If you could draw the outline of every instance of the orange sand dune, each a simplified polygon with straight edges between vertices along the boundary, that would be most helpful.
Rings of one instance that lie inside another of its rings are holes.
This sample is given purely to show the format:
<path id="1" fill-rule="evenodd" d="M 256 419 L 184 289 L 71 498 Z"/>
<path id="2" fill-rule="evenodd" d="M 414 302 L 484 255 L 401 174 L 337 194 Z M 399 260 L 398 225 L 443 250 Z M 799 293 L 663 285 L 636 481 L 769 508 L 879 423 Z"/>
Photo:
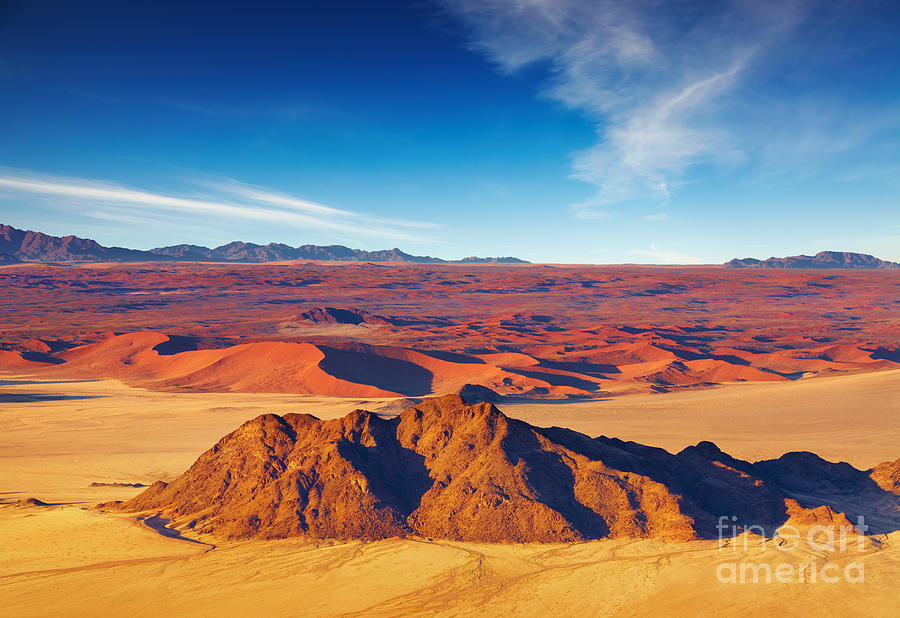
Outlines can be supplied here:
<path id="1" fill-rule="evenodd" d="M 562 396 L 574 389 L 558 387 L 547 381 L 510 372 L 476 358 L 450 356 L 445 360 L 431 354 L 396 347 L 359 345 L 336 347 L 306 343 L 262 342 L 236 345 L 218 349 L 192 350 L 168 354 L 160 352 L 171 339 L 159 333 L 143 332 L 118 335 L 101 342 L 77 347 L 60 354 L 63 364 L 53 365 L 23 361 L 17 352 L 4 352 L 11 360 L 8 367 L 14 369 L 43 368 L 42 375 L 66 377 L 116 377 L 137 385 L 159 389 L 182 389 L 210 391 L 293 393 L 356 397 L 422 396 L 434 392 L 455 392 L 470 382 L 498 388 L 506 393 L 526 392 L 538 387 Z"/>
<path id="2" fill-rule="evenodd" d="M 485 386 L 504 396 L 534 398 L 586 398 L 618 393 L 664 390 L 745 381 L 783 381 L 806 372 L 896 368 L 894 361 L 873 358 L 871 353 L 851 345 L 825 346 L 804 350 L 785 350 L 759 354 L 725 347 L 706 354 L 663 337 L 641 332 L 636 340 L 612 343 L 560 355 L 532 346 L 531 353 L 501 352 L 474 354 L 347 342 L 324 343 L 276 341 L 262 341 L 205 349 L 181 349 L 182 339 L 155 332 L 125 333 L 42 357 L 46 362 L 27 360 L 19 350 L 0 350 L 0 369 L 35 371 L 46 376 L 90 378 L 103 377 L 120 378 L 133 384 L 156 389 L 314 394 L 353 397 L 423 396 L 436 393 L 459 392 L 467 383 Z"/>
<path id="3" fill-rule="evenodd" d="M 0 368 L 7 370 L 22 370 L 42 368 L 47 366 L 47 363 L 28 360 L 22 356 L 22 352 L 11 350 L 0 350 Z"/>

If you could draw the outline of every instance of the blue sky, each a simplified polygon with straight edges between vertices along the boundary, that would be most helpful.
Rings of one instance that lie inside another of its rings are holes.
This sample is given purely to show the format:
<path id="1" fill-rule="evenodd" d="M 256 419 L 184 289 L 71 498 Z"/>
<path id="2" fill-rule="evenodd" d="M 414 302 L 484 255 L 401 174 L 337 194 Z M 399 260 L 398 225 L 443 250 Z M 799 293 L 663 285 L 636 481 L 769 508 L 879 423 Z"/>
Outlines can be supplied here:
<path id="1" fill-rule="evenodd" d="M 369 249 L 393 247 L 448 258 L 472 255 L 515 255 L 532 261 L 593 263 L 712 263 L 733 257 L 787 255 L 828 249 L 858 251 L 900 261 L 900 4 L 893 2 L 641 2 L 537 0 L 442 0 L 407 3 L 226 3 L 10 1 L 0 4 L 0 221 L 22 228 L 91 237 L 104 244 L 144 248 L 186 242 L 213 246 L 234 240 L 345 245 Z"/>

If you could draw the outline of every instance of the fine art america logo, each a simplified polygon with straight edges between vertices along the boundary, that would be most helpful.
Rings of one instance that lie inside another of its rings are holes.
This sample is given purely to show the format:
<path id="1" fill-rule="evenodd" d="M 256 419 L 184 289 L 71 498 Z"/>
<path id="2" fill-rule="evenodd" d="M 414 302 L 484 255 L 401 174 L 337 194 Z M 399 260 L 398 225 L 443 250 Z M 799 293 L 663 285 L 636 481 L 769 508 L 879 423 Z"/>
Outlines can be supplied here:
<path id="1" fill-rule="evenodd" d="M 805 533 L 790 525 L 783 525 L 771 536 L 767 535 L 764 527 L 759 525 L 739 526 L 735 523 L 739 518 L 722 516 L 717 525 L 720 552 L 734 552 L 734 559 L 721 561 L 716 568 L 716 579 L 722 583 L 795 583 L 806 584 L 819 583 L 832 584 L 843 580 L 849 583 L 863 583 L 865 579 L 864 563 L 860 560 L 847 563 L 842 559 L 840 563 L 830 560 L 827 556 L 833 553 L 845 553 L 855 545 L 858 553 L 865 551 L 865 534 L 868 529 L 864 517 L 859 515 L 856 526 L 814 525 L 804 529 Z M 785 559 L 762 561 L 770 545 L 783 554 L 775 554 Z M 758 535 L 757 539 L 751 540 L 751 535 Z"/>

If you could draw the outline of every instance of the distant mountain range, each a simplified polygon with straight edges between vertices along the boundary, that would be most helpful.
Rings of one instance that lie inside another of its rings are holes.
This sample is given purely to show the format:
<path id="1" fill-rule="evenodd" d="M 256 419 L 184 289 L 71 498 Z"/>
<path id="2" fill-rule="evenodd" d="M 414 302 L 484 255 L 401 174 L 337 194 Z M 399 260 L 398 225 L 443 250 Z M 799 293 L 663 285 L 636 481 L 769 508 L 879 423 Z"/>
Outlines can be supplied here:
<path id="1" fill-rule="evenodd" d="M 297 260 L 340 261 L 402 262 L 411 263 L 528 263 L 523 260 L 513 257 L 468 257 L 454 262 L 429 256 L 417 256 L 406 253 L 397 248 L 384 250 L 370 251 L 349 248 L 341 245 L 318 246 L 314 245 L 303 245 L 295 247 L 279 243 L 261 245 L 237 241 L 214 248 L 185 244 L 157 248 L 146 251 L 115 247 L 105 247 L 92 240 L 73 236 L 57 237 L 0 224 L 0 264 L 16 263 L 20 261 L 82 261 L 105 262 L 184 261 L 261 263 L 274 261 Z"/>
<path id="2" fill-rule="evenodd" d="M 56 237 L 33 231 L 20 230 L 7 225 L 0 224 L 0 262 L 13 263 L 20 261 L 59 261 L 76 260 L 99 261 L 145 261 L 159 258 L 148 252 L 115 247 L 104 247 L 92 240 L 74 236 Z"/>
<path id="3" fill-rule="evenodd" d="M 900 263 L 887 261 L 876 258 L 872 255 L 848 252 L 828 251 L 822 251 L 813 256 L 801 255 L 779 258 L 771 257 L 765 260 L 761 260 L 753 258 L 733 259 L 724 265 L 730 268 L 798 268 L 821 269 L 891 269 L 900 268 Z"/>
<path id="4" fill-rule="evenodd" d="M 516 257 L 467 257 L 460 260 L 444 260 L 436 257 L 411 255 L 397 248 L 371 251 L 350 248 L 342 245 L 302 245 L 295 247 L 281 243 L 257 244 L 237 241 L 213 248 L 189 244 L 181 244 L 151 249 L 147 251 L 118 247 L 106 247 L 93 240 L 70 235 L 59 237 L 0 224 L 0 265 L 24 262 L 84 261 L 97 262 L 217 262 L 258 263 L 295 260 L 388 262 L 409 263 L 528 263 Z M 823 251 L 813 256 L 801 255 L 761 260 L 754 258 L 732 259 L 724 265 L 729 268 L 800 268 L 823 269 L 899 269 L 900 263 L 878 259 L 871 255 L 849 252 Z"/>

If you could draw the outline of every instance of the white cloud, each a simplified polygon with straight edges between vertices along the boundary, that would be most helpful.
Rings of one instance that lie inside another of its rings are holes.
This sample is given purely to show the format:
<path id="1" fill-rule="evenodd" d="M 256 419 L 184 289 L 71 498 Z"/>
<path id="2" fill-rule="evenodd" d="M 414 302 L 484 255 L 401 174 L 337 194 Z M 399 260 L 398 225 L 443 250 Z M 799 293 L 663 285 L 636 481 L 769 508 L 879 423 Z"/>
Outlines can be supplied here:
<path id="1" fill-rule="evenodd" d="M 269 222 L 304 229 L 392 239 L 418 240 L 410 230 L 436 226 L 424 222 L 383 219 L 356 212 L 329 207 L 286 194 L 233 181 L 203 184 L 218 191 L 219 196 L 197 195 L 172 195 L 130 188 L 118 184 L 78 178 L 66 178 L 42 175 L 9 169 L 0 171 L 0 191 L 45 198 L 51 197 L 80 208 L 87 204 L 96 205 L 100 204 L 130 213 L 118 216 L 142 217 L 146 221 L 167 212 L 200 217 L 207 220 L 211 217 Z M 111 219 L 117 215 L 109 211 L 90 210 L 81 212 L 90 216 L 92 212 L 102 212 L 102 218 Z"/>
<path id="2" fill-rule="evenodd" d="M 752 3 L 739 1 L 707 4 L 702 8 L 690 3 L 634 2 L 616 0 L 445 0 L 444 5 L 470 27 L 475 47 L 506 72 L 540 61 L 550 63 L 552 75 L 543 94 L 597 120 L 598 143 L 573 158 L 573 177 L 597 186 L 597 194 L 573 208 L 577 218 L 589 218 L 594 209 L 630 202 L 665 202 L 690 167 L 703 163 L 734 162 L 742 160 L 741 142 L 720 112 L 728 96 L 758 56 L 794 26 L 804 16 L 804 0 L 764 0 Z"/>
<path id="3" fill-rule="evenodd" d="M 313 215 L 365 220 L 370 222 L 394 225 L 411 228 L 437 228 L 436 224 L 424 222 L 378 218 L 326 206 L 270 189 L 230 180 L 213 182 L 200 180 L 195 181 L 198 185 L 206 186 L 219 192 L 228 194 L 255 203 L 261 203 L 276 207 L 281 207 L 303 212 Z"/>
<path id="4" fill-rule="evenodd" d="M 644 221 L 664 221 L 668 219 L 668 214 L 664 212 L 648 214 L 642 217 Z"/>
<path id="5" fill-rule="evenodd" d="M 629 251 L 630 255 L 638 256 L 652 260 L 650 263 L 667 264 L 702 264 L 703 262 L 700 258 L 678 252 L 662 250 L 655 245 L 650 245 L 650 249 L 636 249 Z"/>
<path id="6" fill-rule="evenodd" d="M 293 210 L 313 215 L 319 215 L 341 217 L 355 216 L 352 212 L 338 209 L 323 205 L 282 193 L 232 180 L 216 182 L 197 180 L 196 183 L 213 189 L 217 191 L 248 200 L 253 203 L 262 203 L 280 207 L 287 207 Z"/>

